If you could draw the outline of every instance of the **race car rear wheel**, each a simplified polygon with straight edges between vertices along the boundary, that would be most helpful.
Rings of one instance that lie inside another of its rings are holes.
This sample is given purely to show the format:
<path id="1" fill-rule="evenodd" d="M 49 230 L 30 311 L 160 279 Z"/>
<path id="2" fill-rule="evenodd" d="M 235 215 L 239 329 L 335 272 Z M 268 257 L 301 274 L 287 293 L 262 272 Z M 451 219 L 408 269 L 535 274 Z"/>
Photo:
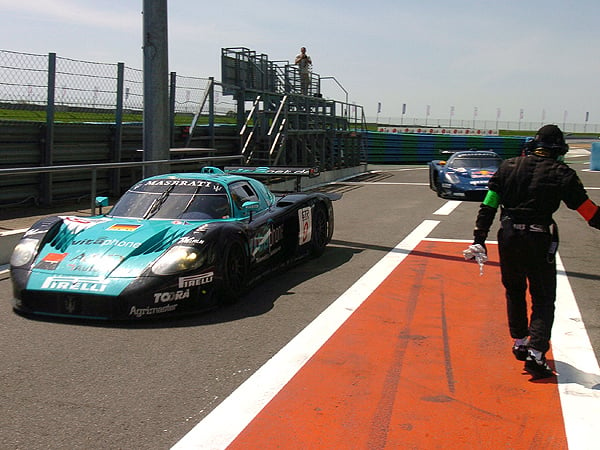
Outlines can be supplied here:
<path id="1" fill-rule="evenodd" d="M 248 259 L 244 244 L 239 238 L 231 239 L 224 250 L 223 257 L 223 277 L 219 293 L 219 297 L 223 303 L 231 303 L 237 300 L 240 295 L 244 292 L 247 287 L 248 271 Z"/>
<path id="2" fill-rule="evenodd" d="M 324 251 L 327 244 L 328 236 L 329 223 L 327 212 L 323 205 L 316 205 L 315 208 L 313 219 L 312 244 L 311 255 L 316 257 L 321 255 Z"/>
<path id="3" fill-rule="evenodd" d="M 436 193 L 438 197 L 442 197 L 443 193 L 441 186 L 441 182 L 437 173 L 433 174 L 432 188 Z"/>

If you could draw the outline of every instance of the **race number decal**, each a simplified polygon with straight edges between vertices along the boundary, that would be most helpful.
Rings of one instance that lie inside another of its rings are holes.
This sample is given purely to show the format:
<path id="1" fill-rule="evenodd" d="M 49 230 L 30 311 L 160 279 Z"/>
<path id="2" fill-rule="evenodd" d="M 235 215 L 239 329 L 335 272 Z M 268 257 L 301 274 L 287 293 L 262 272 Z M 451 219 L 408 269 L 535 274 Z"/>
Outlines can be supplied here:
<path id="1" fill-rule="evenodd" d="M 299 245 L 302 245 L 310 241 L 312 236 L 312 207 L 301 208 L 298 212 L 299 218 Z"/>

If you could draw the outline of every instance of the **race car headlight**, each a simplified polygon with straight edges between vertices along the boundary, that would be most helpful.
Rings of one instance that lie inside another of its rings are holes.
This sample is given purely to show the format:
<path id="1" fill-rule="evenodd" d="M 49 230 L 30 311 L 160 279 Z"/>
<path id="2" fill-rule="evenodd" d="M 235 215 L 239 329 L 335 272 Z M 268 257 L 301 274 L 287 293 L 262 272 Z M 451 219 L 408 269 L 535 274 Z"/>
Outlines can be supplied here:
<path id="1" fill-rule="evenodd" d="M 27 264 L 31 262 L 37 253 L 38 247 L 40 241 L 38 239 L 24 238 L 16 245 L 11 256 L 10 264 L 15 267 L 19 267 Z"/>
<path id="2" fill-rule="evenodd" d="M 171 248 L 154 263 L 152 267 L 152 272 L 158 275 L 168 275 L 201 267 L 204 262 L 204 258 L 200 249 L 197 249 L 193 247 L 177 245 Z"/>
<path id="3" fill-rule="evenodd" d="M 444 177 L 446 181 L 452 183 L 452 184 L 456 184 L 459 183 L 459 179 L 457 175 L 456 174 L 451 172 L 447 172 Z"/>

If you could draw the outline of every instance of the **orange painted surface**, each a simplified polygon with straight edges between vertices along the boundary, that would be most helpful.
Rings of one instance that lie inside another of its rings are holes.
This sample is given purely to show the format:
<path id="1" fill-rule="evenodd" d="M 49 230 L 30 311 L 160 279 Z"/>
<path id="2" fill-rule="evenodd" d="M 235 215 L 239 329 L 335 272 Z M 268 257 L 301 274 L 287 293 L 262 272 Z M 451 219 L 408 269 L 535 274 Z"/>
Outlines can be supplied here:
<path id="1" fill-rule="evenodd" d="M 500 449 L 567 448 L 556 378 L 534 381 L 522 369 L 523 363 L 515 360 L 510 350 L 512 341 L 507 330 L 503 290 L 501 286 L 496 245 L 488 245 L 490 258 L 480 278 L 477 263 L 464 261 L 461 254 L 466 244 L 423 241 L 395 270 L 233 442 L 229 449 L 407 449 L 458 448 Z"/>

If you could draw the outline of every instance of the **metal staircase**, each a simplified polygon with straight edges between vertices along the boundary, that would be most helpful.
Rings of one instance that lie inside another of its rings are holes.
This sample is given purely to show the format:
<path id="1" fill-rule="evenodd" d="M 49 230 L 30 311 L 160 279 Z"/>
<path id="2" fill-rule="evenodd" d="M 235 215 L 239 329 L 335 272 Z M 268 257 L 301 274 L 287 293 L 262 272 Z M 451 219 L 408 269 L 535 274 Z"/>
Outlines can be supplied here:
<path id="1" fill-rule="evenodd" d="M 245 48 L 222 49 L 222 64 L 224 92 L 234 96 L 238 103 L 238 114 L 240 150 L 247 165 L 266 165 L 273 166 L 294 165 L 319 167 L 322 171 L 359 165 L 364 159 L 363 134 L 367 131 L 363 107 L 321 97 L 320 76 L 314 73 L 310 74 L 309 95 L 301 95 L 298 67 L 286 61 L 282 62 L 269 61 L 266 55 L 259 55 Z M 253 105 L 246 111 L 247 103 Z"/>

